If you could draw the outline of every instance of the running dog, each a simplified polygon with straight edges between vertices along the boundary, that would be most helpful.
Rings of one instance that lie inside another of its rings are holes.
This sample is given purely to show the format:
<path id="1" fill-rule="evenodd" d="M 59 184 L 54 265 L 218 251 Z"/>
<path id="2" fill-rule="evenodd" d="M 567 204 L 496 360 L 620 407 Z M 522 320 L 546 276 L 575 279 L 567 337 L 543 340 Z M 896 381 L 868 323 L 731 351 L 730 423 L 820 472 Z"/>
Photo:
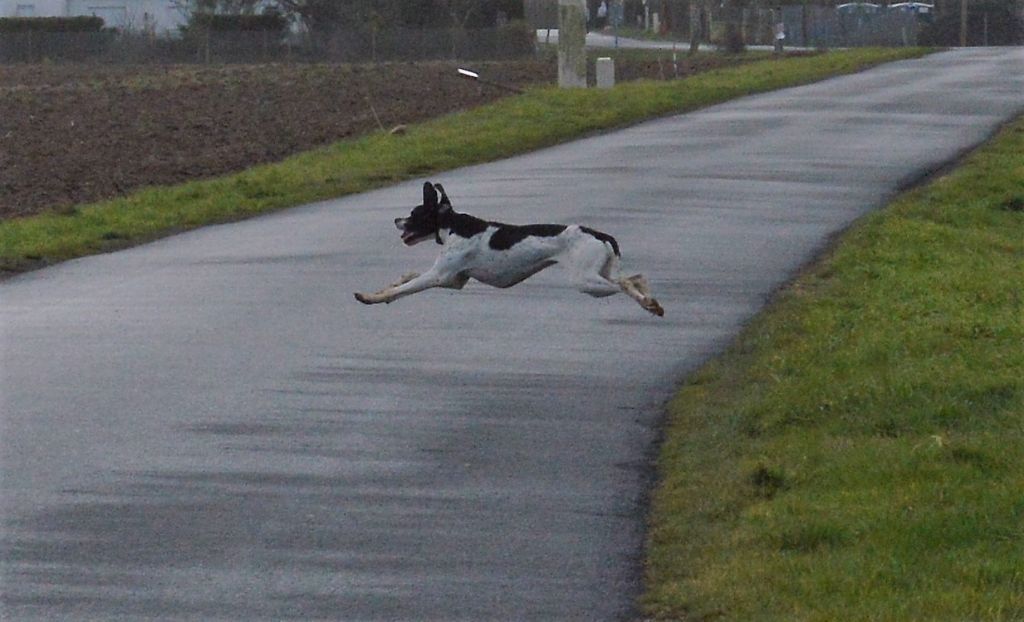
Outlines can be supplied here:
<path id="1" fill-rule="evenodd" d="M 562 264 L 570 270 L 579 291 L 595 297 L 606 297 L 622 292 L 634 299 L 644 310 L 661 317 L 665 311 L 651 295 L 646 279 L 641 275 L 622 277 L 619 271 L 620 250 L 617 241 L 610 235 L 579 225 L 536 224 L 519 226 L 487 221 L 455 211 L 441 184 L 426 182 L 423 187 L 423 203 L 413 209 L 408 217 L 395 219 L 394 224 L 401 232 L 401 239 L 407 247 L 432 239 L 443 247 L 435 263 L 425 274 L 406 274 L 398 283 L 372 294 L 355 293 L 355 299 L 365 304 L 389 303 L 402 297 L 433 288 L 461 289 L 471 279 L 499 288 L 508 288 L 555 264 Z"/>

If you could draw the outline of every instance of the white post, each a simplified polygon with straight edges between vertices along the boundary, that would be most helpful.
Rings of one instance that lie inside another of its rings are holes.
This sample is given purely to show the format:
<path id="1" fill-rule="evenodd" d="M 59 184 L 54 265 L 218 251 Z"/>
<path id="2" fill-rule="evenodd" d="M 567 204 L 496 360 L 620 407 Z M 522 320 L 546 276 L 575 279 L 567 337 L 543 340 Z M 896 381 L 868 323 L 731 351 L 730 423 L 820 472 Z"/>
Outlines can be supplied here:
<path id="1" fill-rule="evenodd" d="M 784 15 L 780 7 L 772 11 L 774 23 L 774 52 L 778 54 L 784 51 L 785 30 Z"/>
<path id="2" fill-rule="evenodd" d="M 586 88 L 587 61 L 585 43 L 586 31 L 585 0 L 558 0 L 559 18 L 558 59 L 558 78 L 560 88 Z"/>
<path id="3" fill-rule="evenodd" d="M 601 89 L 614 87 L 615 83 L 614 62 L 612 58 L 608 57 L 599 57 L 596 61 L 596 86 Z"/>

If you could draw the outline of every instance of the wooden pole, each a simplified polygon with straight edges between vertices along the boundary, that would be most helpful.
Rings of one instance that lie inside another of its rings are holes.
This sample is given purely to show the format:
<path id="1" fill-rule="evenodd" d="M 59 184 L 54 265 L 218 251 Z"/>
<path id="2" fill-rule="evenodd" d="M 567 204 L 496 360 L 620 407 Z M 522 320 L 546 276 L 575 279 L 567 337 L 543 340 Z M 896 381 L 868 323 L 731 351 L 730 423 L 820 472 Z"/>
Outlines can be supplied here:
<path id="1" fill-rule="evenodd" d="M 704 23 L 703 12 L 704 10 L 702 2 L 695 1 L 691 1 L 689 5 L 690 19 L 690 41 L 689 54 L 692 55 L 697 53 L 699 49 L 699 45 L 703 36 L 703 27 Z"/>

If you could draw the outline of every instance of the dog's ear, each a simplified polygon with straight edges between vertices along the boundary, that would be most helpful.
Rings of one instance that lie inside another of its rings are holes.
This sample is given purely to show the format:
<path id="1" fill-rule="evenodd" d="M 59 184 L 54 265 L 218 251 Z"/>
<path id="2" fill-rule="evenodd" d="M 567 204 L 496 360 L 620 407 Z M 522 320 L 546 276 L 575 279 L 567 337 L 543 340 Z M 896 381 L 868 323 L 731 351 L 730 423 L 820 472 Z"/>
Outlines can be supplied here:
<path id="1" fill-rule="evenodd" d="M 442 209 L 452 209 L 451 203 L 442 185 L 439 183 L 434 185 L 435 189 L 440 193 L 440 202 L 439 204 Z"/>
<path id="2" fill-rule="evenodd" d="M 438 203 L 438 195 L 433 185 L 429 182 L 425 182 L 423 188 L 423 205 L 429 207 L 435 207 Z"/>

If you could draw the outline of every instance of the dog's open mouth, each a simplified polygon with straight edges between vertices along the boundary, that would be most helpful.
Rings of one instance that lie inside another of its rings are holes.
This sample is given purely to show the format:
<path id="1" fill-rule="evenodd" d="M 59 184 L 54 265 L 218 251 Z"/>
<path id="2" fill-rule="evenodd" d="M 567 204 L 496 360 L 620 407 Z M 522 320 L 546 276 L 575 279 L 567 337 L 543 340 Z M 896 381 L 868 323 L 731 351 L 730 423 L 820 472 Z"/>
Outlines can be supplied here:
<path id="1" fill-rule="evenodd" d="M 401 234 L 401 238 L 404 244 L 410 246 L 414 245 L 423 239 L 414 232 L 408 231 L 403 231 Z"/>

